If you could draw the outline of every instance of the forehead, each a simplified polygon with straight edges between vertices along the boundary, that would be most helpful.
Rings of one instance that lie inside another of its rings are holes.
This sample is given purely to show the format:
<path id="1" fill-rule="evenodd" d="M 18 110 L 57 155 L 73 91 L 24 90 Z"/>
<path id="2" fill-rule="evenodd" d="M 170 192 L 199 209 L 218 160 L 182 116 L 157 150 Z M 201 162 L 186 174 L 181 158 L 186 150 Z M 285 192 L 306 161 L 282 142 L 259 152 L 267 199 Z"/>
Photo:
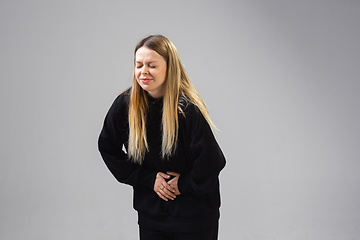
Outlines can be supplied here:
<path id="1" fill-rule="evenodd" d="M 163 60 L 164 61 L 163 57 L 157 53 L 157 52 L 146 47 L 142 47 L 138 49 L 135 54 L 135 61 L 148 62 L 155 61 L 159 61 Z"/>

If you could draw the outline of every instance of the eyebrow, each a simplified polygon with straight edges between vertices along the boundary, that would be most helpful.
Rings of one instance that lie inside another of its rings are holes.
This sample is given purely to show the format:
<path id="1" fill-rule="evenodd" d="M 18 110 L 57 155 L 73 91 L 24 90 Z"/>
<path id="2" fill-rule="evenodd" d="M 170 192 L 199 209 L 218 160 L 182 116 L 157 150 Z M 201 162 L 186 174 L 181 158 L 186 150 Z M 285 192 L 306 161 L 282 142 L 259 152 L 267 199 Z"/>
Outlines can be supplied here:
<path id="1" fill-rule="evenodd" d="M 145 63 L 149 63 L 147 64 L 158 62 L 156 61 L 150 61 Z M 135 62 L 137 63 L 141 63 L 143 62 L 137 61 Z"/>

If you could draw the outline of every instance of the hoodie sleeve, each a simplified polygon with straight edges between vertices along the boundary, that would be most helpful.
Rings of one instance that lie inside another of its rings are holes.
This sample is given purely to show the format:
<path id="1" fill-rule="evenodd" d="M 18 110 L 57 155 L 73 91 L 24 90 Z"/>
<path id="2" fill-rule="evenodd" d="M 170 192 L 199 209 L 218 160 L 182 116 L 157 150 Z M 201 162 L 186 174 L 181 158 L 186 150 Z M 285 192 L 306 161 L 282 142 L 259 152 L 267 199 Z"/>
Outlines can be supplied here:
<path id="1" fill-rule="evenodd" d="M 110 171 L 119 182 L 133 186 L 144 185 L 152 189 L 156 178 L 156 172 L 143 169 L 141 165 L 133 163 L 129 160 L 127 155 L 123 150 L 124 143 L 127 141 L 128 135 L 127 113 L 128 109 L 127 98 L 122 94 L 117 97 L 107 113 L 102 130 L 98 139 L 98 148 L 106 165 Z"/>
<path id="2" fill-rule="evenodd" d="M 201 195 L 213 192 L 215 187 L 218 187 L 218 176 L 220 172 L 224 167 L 226 162 L 225 158 L 218 144 L 208 123 L 196 106 L 191 104 L 185 113 L 186 115 L 185 121 L 186 125 L 185 128 L 186 140 L 188 143 L 188 151 L 193 163 L 192 168 L 189 172 L 181 174 L 178 183 L 179 190 L 181 194 L 192 193 L 190 194 Z"/>

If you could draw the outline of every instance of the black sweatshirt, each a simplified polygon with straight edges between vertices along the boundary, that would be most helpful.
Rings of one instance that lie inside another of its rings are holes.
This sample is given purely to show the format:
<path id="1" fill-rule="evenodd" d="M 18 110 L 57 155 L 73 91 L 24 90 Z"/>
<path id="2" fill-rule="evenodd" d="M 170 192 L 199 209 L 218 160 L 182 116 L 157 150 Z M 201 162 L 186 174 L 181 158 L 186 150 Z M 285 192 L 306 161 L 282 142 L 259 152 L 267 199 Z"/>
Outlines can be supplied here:
<path id="1" fill-rule="evenodd" d="M 149 148 L 141 166 L 128 160 L 127 154 L 122 150 L 123 145 L 127 151 L 128 143 L 128 120 L 129 92 L 126 91 L 116 98 L 105 118 L 104 125 L 98 140 L 99 150 L 106 165 L 118 181 L 132 186 L 134 190 L 134 207 L 138 212 L 140 226 L 156 230 L 175 232 L 192 232 L 206 230 L 216 225 L 219 217 L 220 197 L 218 176 L 225 164 L 225 158 L 215 139 L 207 122 L 196 106 L 182 99 L 185 103 L 182 108 L 185 114 L 179 113 L 179 131 L 177 148 L 174 155 L 167 159 L 162 159 L 161 155 L 162 133 L 161 129 L 163 100 L 150 101 L 147 118 L 147 137 Z M 165 172 L 173 171 L 181 174 L 178 183 L 180 194 L 174 200 L 164 201 L 153 190 L 157 172 Z"/>

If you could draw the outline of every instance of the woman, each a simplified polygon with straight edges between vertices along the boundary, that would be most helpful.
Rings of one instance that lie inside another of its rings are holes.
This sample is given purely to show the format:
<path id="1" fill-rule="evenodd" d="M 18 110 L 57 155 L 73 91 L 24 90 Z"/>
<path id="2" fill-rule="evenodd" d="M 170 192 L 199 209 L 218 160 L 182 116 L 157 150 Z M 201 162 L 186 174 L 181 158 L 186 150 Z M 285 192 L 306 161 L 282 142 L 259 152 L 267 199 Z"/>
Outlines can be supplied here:
<path id="1" fill-rule="evenodd" d="M 132 87 L 118 96 L 112 105 L 105 119 L 98 143 L 101 154 L 108 168 L 119 182 L 131 185 L 134 191 L 134 207 L 138 214 L 138 221 L 140 229 L 140 239 L 144 240 L 155 239 L 187 239 L 208 240 L 217 239 L 220 200 L 218 175 L 225 165 L 225 159 L 212 133 L 213 124 L 210 120 L 204 103 L 190 81 L 181 62 L 176 49 L 172 42 L 162 35 L 152 35 L 140 41 L 135 50 L 135 61 Z"/>

